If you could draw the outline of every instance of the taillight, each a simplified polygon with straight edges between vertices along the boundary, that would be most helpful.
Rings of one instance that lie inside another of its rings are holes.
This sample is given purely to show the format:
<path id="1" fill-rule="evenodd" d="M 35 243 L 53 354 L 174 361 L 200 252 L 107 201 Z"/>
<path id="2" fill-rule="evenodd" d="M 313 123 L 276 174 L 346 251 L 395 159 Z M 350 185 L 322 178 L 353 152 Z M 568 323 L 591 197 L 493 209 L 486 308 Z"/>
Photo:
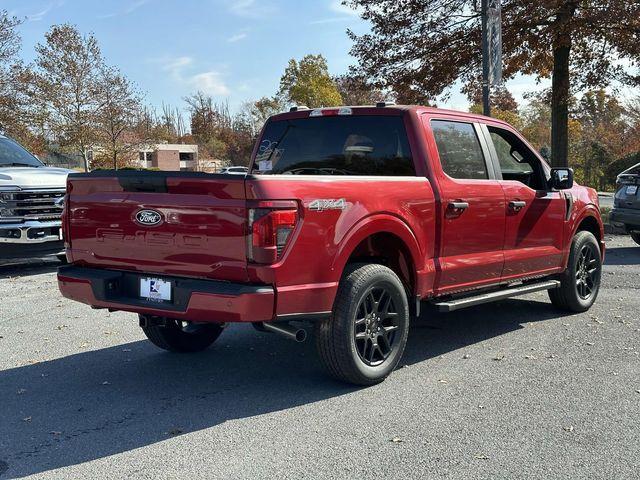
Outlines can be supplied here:
<path id="1" fill-rule="evenodd" d="M 251 208 L 248 212 L 249 235 L 248 242 L 249 249 L 248 254 L 249 260 L 258 263 L 269 264 L 274 263 L 281 258 L 284 250 L 289 240 L 298 220 L 298 212 L 297 208 Z"/>
<path id="2" fill-rule="evenodd" d="M 69 195 L 65 194 L 63 198 L 62 203 L 63 209 L 61 215 L 61 225 L 62 237 L 65 243 L 65 247 L 70 247 L 69 226 L 69 208 L 68 203 L 69 199 Z"/>

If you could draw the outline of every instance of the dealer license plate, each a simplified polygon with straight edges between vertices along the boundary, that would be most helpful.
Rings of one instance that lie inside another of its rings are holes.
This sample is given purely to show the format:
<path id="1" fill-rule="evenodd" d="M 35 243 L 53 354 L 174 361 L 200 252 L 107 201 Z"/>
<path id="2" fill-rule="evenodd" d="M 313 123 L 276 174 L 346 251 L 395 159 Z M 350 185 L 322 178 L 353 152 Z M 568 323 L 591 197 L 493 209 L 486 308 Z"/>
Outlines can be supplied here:
<path id="1" fill-rule="evenodd" d="M 156 278 L 140 278 L 140 297 L 150 300 L 159 301 L 171 301 L 171 282 Z"/>
<path id="2" fill-rule="evenodd" d="M 637 185 L 633 185 L 631 186 L 627 186 L 626 189 L 626 195 L 636 195 L 638 188 L 638 186 Z"/>

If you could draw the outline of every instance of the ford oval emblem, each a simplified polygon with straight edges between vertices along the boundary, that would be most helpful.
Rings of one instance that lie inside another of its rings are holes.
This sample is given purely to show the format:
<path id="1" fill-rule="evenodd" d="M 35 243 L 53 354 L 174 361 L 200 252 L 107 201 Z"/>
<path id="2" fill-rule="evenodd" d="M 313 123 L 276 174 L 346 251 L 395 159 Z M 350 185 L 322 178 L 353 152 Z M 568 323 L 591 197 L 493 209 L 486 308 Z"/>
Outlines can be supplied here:
<path id="1" fill-rule="evenodd" d="M 161 213 L 155 210 L 148 209 L 144 209 L 137 212 L 135 216 L 136 222 L 142 225 L 147 226 L 153 226 L 158 225 L 162 222 L 163 218 Z"/>

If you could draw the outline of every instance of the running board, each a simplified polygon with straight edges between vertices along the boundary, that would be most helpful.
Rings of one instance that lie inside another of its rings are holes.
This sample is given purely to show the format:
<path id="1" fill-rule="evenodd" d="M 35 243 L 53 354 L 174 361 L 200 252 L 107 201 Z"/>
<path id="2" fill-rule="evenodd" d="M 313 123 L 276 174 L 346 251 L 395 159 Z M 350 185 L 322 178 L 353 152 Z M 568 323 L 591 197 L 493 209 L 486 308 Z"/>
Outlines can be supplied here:
<path id="1" fill-rule="evenodd" d="M 489 293 L 477 295 L 449 301 L 435 302 L 434 304 L 440 312 L 450 312 L 464 308 L 500 300 L 527 294 L 535 292 L 557 288 L 560 286 L 560 282 L 556 280 L 550 280 L 548 281 L 500 290 Z"/>

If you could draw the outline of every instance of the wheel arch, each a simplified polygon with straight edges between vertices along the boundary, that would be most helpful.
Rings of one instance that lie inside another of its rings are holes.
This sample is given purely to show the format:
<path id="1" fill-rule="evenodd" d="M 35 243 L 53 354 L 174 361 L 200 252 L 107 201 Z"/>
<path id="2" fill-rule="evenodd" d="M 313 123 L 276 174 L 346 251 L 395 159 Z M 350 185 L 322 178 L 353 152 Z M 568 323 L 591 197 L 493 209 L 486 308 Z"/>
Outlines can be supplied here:
<path id="1" fill-rule="evenodd" d="M 417 239 L 408 225 L 393 215 L 382 214 L 368 217 L 353 227 L 341 243 L 332 267 L 341 277 L 348 264 L 361 261 L 369 261 L 386 265 L 398 275 L 412 295 L 416 295 L 417 281 L 417 273 L 421 251 Z"/>
<path id="2" fill-rule="evenodd" d="M 585 210 L 577 221 L 576 220 L 574 231 L 572 232 L 571 239 L 580 231 L 588 231 L 594 235 L 600 248 L 601 256 L 604 256 L 604 227 L 600 218 L 599 213 L 596 209 L 596 207 L 590 205 Z"/>

